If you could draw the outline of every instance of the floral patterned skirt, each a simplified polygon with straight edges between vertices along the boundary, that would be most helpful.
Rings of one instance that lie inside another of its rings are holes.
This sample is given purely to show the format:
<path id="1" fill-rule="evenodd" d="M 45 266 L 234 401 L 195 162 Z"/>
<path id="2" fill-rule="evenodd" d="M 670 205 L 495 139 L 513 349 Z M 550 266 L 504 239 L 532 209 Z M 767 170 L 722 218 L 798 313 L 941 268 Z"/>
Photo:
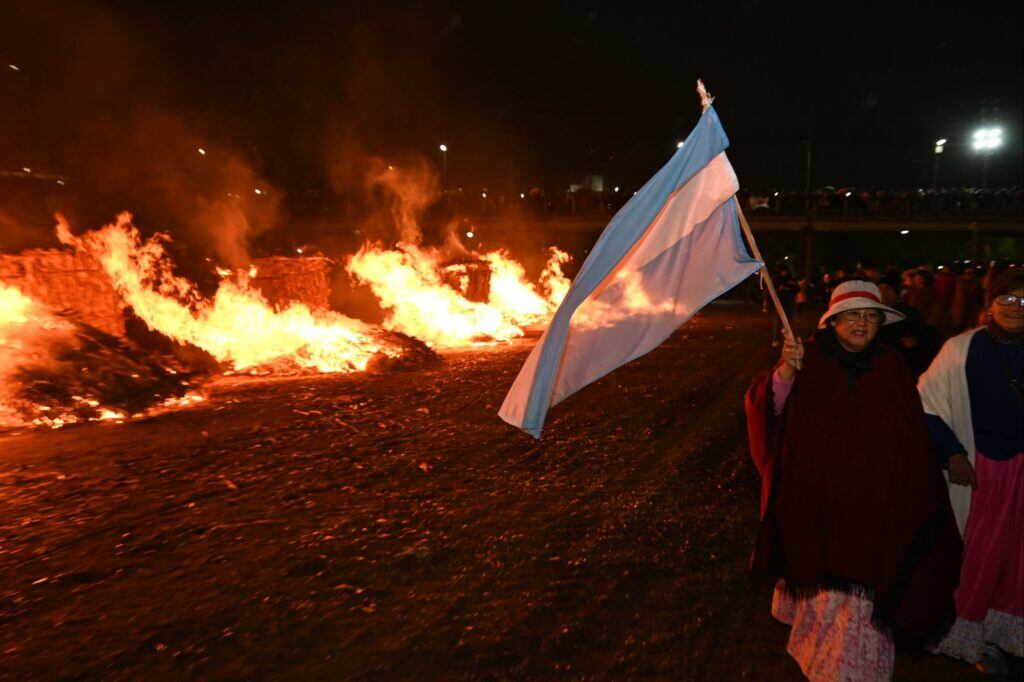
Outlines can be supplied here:
<path id="1" fill-rule="evenodd" d="M 891 637 L 877 629 L 870 621 L 874 603 L 868 598 L 836 591 L 822 591 L 808 598 L 798 598 L 789 595 L 777 587 L 773 596 L 772 615 L 778 620 L 792 627 L 786 650 L 797 662 L 808 679 L 814 682 L 837 681 L 848 682 L 891 681 L 895 660 L 895 647 Z"/>

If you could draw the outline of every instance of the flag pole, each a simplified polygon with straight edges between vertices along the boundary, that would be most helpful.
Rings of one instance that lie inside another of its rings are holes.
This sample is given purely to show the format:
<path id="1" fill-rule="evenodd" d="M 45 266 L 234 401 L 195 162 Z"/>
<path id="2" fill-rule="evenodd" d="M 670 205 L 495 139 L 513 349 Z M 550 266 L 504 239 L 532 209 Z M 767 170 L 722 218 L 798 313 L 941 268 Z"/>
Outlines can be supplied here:
<path id="1" fill-rule="evenodd" d="M 733 194 L 733 199 L 735 203 L 738 217 L 743 231 L 751 248 L 754 256 L 762 265 L 760 272 L 762 278 L 768 289 L 770 295 L 783 325 L 790 338 L 795 339 L 788 317 L 785 312 L 775 289 L 772 279 L 768 273 L 752 232 L 741 208 L 737 197 Z"/>

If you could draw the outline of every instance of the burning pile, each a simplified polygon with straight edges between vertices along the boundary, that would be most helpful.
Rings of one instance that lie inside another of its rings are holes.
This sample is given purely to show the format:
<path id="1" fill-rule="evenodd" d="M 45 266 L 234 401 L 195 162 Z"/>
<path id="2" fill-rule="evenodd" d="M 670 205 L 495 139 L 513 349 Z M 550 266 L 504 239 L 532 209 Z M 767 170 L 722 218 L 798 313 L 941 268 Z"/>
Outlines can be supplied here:
<path id="1" fill-rule="evenodd" d="M 300 302 L 312 309 L 327 310 L 330 306 L 330 292 L 329 275 L 334 264 L 332 260 L 321 256 L 287 257 L 276 256 L 255 259 L 248 270 L 240 270 L 241 274 L 248 278 L 248 286 L 259 291 L 270 305 L 278 308 L 286 307 L 293 302 Z"/>
<path id="2" fill-rule="evenodd" d="M 569 260 L 567 254 L 553 248 L 538 291 L 526 278 L 523 266 L 500 251 L 474 255 L 490 268 L 489 291 L 486 301 L 471 300 L 470 291 L 482 289 L 472 283 L 473 271 L 465 264 L 445 265 L 448 259 L 442 250 L 423 247 L 412 243 L 401 243 L 390 251 L 377 244 L 368 244 L 347 260 L 346 269 L 357 281 L 369 285 L 382 307 L 389 312 L 384 327 L 421 339 L 433 348 L 457 348 L 479 343 L 506 342 L 523 335 L 526 327 L 546 321 L 557 307 L 568 288 L 568 282 L 561 270 L 561 265 Z M 460 283 L 458 288 L 450 285 L 453 279 Z"/>
<path id="3" fill-rule="evenodd" d="M 381 197 L 380 223 L 392 226 L 398 235 L 397 246 L 389 250 L 379 243 L 367 243 L 354 255 L 346 259 L 346 270 L 357 282 L 368 285 L 387 315 L 382 326 L 420 339 L 433 348 L 458 348 L 482 343 L 505 342 L 524 335 L 525 328 L 546 321 L 557 308 L 569 285 L 560 268 L 569 256 L 553 248 L 538 288 L 527 280 L 524 267 L 502 251 L 479 253 L 467 249 L 451 229 L 445 244 L 440 247 L 425 246 L 418 218 L 441 196 L 438 178 L 426 163 L 400 168 L 378 160 L 367 175 L 366 185 Z"/>
<path id="4" fill-rule="evenodd" d="M 79 320 L 102 331 L 118 336 L 125 335 L 125 325 L 120 298 L 99 263 L 86 254 L 56 249 L 33 249 L 16 255 L 0 254 L 0 282 L 18 290 L 29 299 L 51 310 L 59 311 L 74 310 Z"/>
<path id="5" fill-rule="evenodd" d="M 62 242 L 89 253 L 101 263 L 119 294 L 138 317 L 152 329 L 179 343 L 197 346 L 233 370 L 266 373 L 285 373 L 303 370 L 322 372 L 349 372 L 365 370 L 374 359 L 399 358 L 405 352 L 402 344 L 364 323 L 327 310 L 312 310 L 304 304 L 293 302 L 281 309 L 271 307 L 262 295 L 243 282 L 224 278 L 212 299 L 205 299 L 191 282 L 176 275 L 163 247 L 169 236 L 160 233 L 143 242 L 128 213 L 122 213 L 113 224 L 80 236 L 72 235 L 67 223 L 61 219 L 57 230 Z"/>
<path id="6" fill-rule="evenodd" d="M 146 351 L 129 342 L 62 314 L 55 314 L 26 296 L 17 288 L 0 284 L 0 426 L 9 427 L 27 424 L 56 427 L 76 422 L 123 418 L 143 413 L 157 406 L 202 400 L 199 395 L 186 395 L 200 377 L 176 366 L 173 359 Z"/>
<path id="7" fill-rule="evenodd" d="M 396 220 L 402 238 L 394 249 L 370 242 L 344 261 L 346 270 L 355 281 L 369 286 L 387 316 L 381 329 L 328 309 L 330 259 L 263 259 L 237 271 L 222 270 L 216 293 L 206 298 L 193 283 L 177 274 L 164 246 L 171 238 L 161 233 L 144 240 L 126 212 L 101 229 L 74 236 L 64 218 L 58 216 L 57 237 L 75 252 L 50 251 L 62 260 L 91 263 L 92 278 L 100 270 L 107 297 L 88 297 L 105 301 L 117 323 L 102 330 L 77 317 L 48 309 L 16 285 L 0 284 L 0 425 L 32 423 L 54 426 L 93 419 L 121 419 L 143 413 L 157 405 L 196 400 L 187 393 L 208 370 L 259 374 L 338 373 L 380 370 L 426 363 L 437 358 L 433 350 L 509 341 L 550 318 L 570 286 L 561 269 L 570 257 L 553 247 L 537 286 L 527 280 L 525 268 L 503 251 L 472 252 L 451 236 L 445 247 L 424 247 L 414 213 L 420 203 L 403 197 Z M 127 308 L 165 343 L 160 352 L 144 349 L 126 338 L 120 307 Z M 74 298 L 81 288 L 56 276 L 43 290 L 58 295 L 60 307 L 80 308 Z M 203 356 L 206 370 L 196 371 L 195 357 Z M 25 265 L 15 272 L 27 283 Z"/>

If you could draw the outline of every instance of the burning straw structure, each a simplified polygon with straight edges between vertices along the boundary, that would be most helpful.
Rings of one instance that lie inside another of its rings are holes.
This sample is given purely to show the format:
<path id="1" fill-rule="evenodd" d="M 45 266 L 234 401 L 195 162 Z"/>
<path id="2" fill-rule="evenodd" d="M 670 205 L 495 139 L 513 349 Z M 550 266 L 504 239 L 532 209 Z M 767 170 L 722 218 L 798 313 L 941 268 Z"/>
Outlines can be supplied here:
<path id="1" fill-rule="evenodd" d="M 176 364 L 174 359 L 139 348 L 126 339 L 108 333 L 75 319 L 72 315 L 55 313 L 26 296 L 16 288 L 0 282 L 0 428 L 30 425 L 58 427 L 75 422 L 125 418 L 144 413 L 157 406 L 193 402 L 202 398 L 185 395 L 201 377 Z"/>
<path id="2" fill-rule="evenodd" d="M 478 260 L 463 260 L 442 264 L 439 268 L 443 282 L 463 295 L 467 300 L 486 303 L 490 297 L 490 288 L 491 270 L 489 265 L 486 261 Z"/>
<path id="3" fill-rule="evenodd" d="M 249 286 L 259 291 L 268 303 L 278 309 L 282 309 L 295 302 L 302 304 L 313 310 L 327 310 L 330 306 L 330 288 L 329 275 L 334 263 L 331 259 L 320 256 L 308 256 L 306 257 L 270 257 L 255 259 L 249 271 Z"/>
<path id="4" fill-rule="evenodd" d="M 92 327 L 117 337 L 125 337 L 125 324 L 121 300 L 100 263 L 86 253 L 52 249 L 35 249 L 15 255 L 0 253 L 0 282 L 15 287 L 27 297 L 53 311 L 69 311 L 79 320 Z"/>

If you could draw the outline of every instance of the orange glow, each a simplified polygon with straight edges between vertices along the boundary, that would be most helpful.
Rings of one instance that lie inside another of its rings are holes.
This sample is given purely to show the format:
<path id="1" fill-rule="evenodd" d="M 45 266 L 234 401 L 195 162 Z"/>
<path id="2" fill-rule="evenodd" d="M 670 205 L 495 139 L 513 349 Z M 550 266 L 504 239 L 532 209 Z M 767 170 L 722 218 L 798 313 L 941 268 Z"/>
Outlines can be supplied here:
<path id="1" fill-rule="evenodd" d="M 469 278 L 464 265 L 448 265 L 445 269 L 458 275 L 461 290 L 457 291 L 443 282 L 440 272 L 446 259 L 441 251 L 403 242 L 390 251 L 377 244 L 367 244 L 347 260 L 346 269 L 357 281 L 368 285 L 388 314 L 383 327 L 416 337 L 435 348 L 453 348 L 482 343 L 509 341 L 524 334 L 524 328 L 548 320 L 568 288 L 559 266 L 568 260 L 568 255 L 554 249 L 542 280 L 542 289 L 546 288 L 548 295 L 544 296 L 526 279 L 524 267 L 501 251 L 473 255 L 490 268 L 490 293 L 486 303 L 466 299 Z"/>
<path id="2" fill-rule="evenodd" d="M 283 372 L 306 368 L 321 372 L 349 372 L 363 370 L 374 356 L 380 354 L 396 358 L 401 352 L 374 335 L 373 329 L 364 323 L 330 311 L 314 311 L 297 302 L 279 310 L 272 308 L 258 291 L 249 288 L 241 277 L 237 282 L 223 279 L 212 299 L 205 299 L 191 282 L 173 274 L 173 265 L 166 255 L 163 245 L 170 237 L 161 233 L 143 242 L 128 213 L 122 213 L 112 225 L 78 236 L 73 236 L 65 220 L 59 216 L 58 235 L 62 242 L 87 251 L 102 264 L 115 288 L 135 314 L 152 329 L 176 341 L 197 346 L 236 371 Z M 255 277 L 255 267 L 247 273 Z"/>
<path id="3" fill-rule="evenodd" d="M 23 421 L 19 414 L 14 375 L 22 366 L 44 364 L 49 362 L 54 344 L 68 340 L 72 327 L 68 322 L 50 313 L 47 309 L 28 298 L 17 288 L 0 282 L 0 426 L 22 426 Z M 51 426 L 62 426 L 65 420 L 58 419 L 46 423 Z M 45 413 L 40 422 L 47 421 Z"/>

